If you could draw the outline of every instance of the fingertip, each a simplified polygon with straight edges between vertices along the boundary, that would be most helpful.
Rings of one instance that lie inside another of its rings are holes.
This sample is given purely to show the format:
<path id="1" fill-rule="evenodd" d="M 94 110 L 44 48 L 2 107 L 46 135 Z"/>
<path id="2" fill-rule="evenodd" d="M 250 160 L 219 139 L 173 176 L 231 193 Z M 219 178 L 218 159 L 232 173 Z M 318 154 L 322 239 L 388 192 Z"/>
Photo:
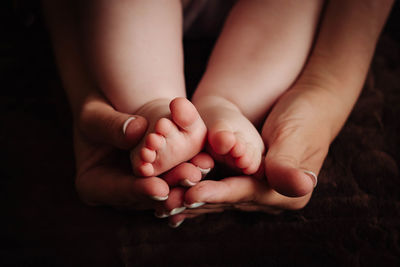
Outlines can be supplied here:
<path id="1" fill-rule="evenodd" d="M 164 201 L 168 199 L 169 193 L 169 187 L 167 183 L 163 180 L 161 178 L 155 177 L 148 177 L 144 178 L 136 178 L 134 179 L 138 179 L 142 185 L 141 188 L 142 192 L 141 193 L 156 201 Z"/>
<path id="2" fill-rule="evenodd" d="M 174 215 L 179 213 L 183 211 L 185 209 L 183 203 L 185 191 L 183 188 L 177 187 L 176 188 L 172 188 L 169 193 L 169 198 L 163 204 L 164 209 L 169 212 L 170 215 Z"/>
<path id="3" fill-rule="evenodd" d="M 266 167 L 266 176 L 269 184 L 274 190 L 283 195 L 289 197 L 301 197 L 306 195 L 312 192 L 314 188 L 314 183 L 310 176 L 300 169 L 289 166 L 281 165 L 283 164 L 269 162 Z"/>
<path id="4" fill-rule="evenodd" d="M 148 123 L 146 119 L 140 116 L 134 116 L 136 117 L 131 117 L 127 119 L 124 123 L 123 128 L 123 132 L 125 139 L 126 142 L 131 146 L 135 145 L 136 144 L 140 141 L 147 129 L 148 125 Z"/>
<path id="5" fill-rule="evenodd" d="M 201 202 L 187 203 L 185 201 L 184 206 L 191 209 L 192 209 L 200 207 L 206 204 L 205 202 Z"/>
<path id="6" fill-rule="evenodd" d="M 186 218 L 186 216 L 182 214 L 178 214 L 178 215 L 171 216 L 169 219 L 168 225 L 172 228 L 177 228 L 183 223 Z"/>
<path id="7" fill-rule="evenodd" d="M 187 190 L 184 196 L 184 202 L 186 207 L 193 208 L 198 207 L 196 203 L 203 203 L 208 202 L 209 199 L 213 199 L 214 192 L 218 193 L 219 187 L 216 181 L 208 180 L 204 180 L 206 181 L 202 181 L 196 185 L 195 185 Z M 200 206 L 204 204 L 199 204 Z"/>
<path id="8" fill-rule="evenodd" d="M 189 187 L 193 186 L 198 183 L 201 179 L 202 175 L 199 169 L 194 165 L 190 163 L 184 162 L 167 172 L 163 174 L 163 178 L 170 186 L 174 186 L 181 185 L 185 187 Z"/>
<path id="9" fill-rule="evenodd" d="M 164 196 L 152 195 L 150 195 L 150 198 L 156 201 L 166 201 L 168 199 L 168 195 Z"/>
<path id="10" fill-rule="evenodd" d="M 314 189 L 316 187 L 318 182 L 318 178 L 316 174 L 314 172 L 307 170 L 303 170 L 303 172 L 307 175 L 308 175 L 311 180 L 313 184 Z"/>
<path id="11" fill-rule="evenodd" d="M 124 136 L 126 133 L 126 129 L 130 122 L 136 119 L 136 117 L 129 117 L 124 123 L 122 129 Z"/>
<path id="12" fill-rule="evenodd" d="M 190 162 L 196 166 L 201 170 L 210 170 L 215 167 L 214 166 L 215 164 L 213 158 L 208 154 L 204 152 L 201 152 L 190 160 Z"/>
<path id="13" fill-rule="evenodd" d="M 193 182 L 188 179 L 185 179 L 180 181 L 180 185 L 184 187 L 192 187 L 198 183 Z"/>

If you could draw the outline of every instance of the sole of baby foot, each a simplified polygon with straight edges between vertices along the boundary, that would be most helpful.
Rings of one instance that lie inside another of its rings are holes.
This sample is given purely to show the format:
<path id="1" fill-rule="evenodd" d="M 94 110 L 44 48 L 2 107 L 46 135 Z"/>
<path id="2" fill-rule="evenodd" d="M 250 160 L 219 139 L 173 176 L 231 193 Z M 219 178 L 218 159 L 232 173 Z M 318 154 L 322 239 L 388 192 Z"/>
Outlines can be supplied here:
<path id="1" fill-rule="evenodd" d="M 155 123 L 153 129 L 149 130 L 142 143 L 139 147 L 133 151 L 133 159 L 134 173 L 141 176 L 156 176 L 172 168 L 180 163 L 188 160 L 200 152 L 204 145 L 207 130 L 204 123 L 193 104 L 185 98 L 176 98 L 169 103 L 170 118 L 163 117 L 158 119 Z M 146 117 L 145 114 L 139 114 Z M 147 117 L 148 121 L 152 119 Z"/>
<path id="2" fill-rule="evenodd" d="M 255 127 L 241 114 L 237 111 L 236 118 L 232 114 L 224 120 L 220 120 L 210 127 L 208 138 L 208 142 L 211 149 L 210 153 L 219 161 L 221 161 L 234 168 L 238 169 L 243 173 L 249 175 L 254 174 L 260 167 L 262 155 L 264 152 L 264 146 L 260 135 Z"/>

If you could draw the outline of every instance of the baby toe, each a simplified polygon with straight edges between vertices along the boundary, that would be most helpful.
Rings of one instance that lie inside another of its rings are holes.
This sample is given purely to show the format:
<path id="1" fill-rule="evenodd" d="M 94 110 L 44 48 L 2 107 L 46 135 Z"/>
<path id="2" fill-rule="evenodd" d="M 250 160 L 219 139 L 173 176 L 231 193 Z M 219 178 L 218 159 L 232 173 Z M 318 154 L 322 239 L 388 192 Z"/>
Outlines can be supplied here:
<path id="1" fill-rule="evenodd" d="M 144 162 L 146 162 L 151 163 L 155 161 L 156 157 L 156 151 L 150 149 L 145 147 L 143 147 L 140 152 L 141 158 Z"/>
<path id="2" fill-rule="evenodd" d="M 162 135 L 155 133 L 151 133 L 147 136 L 146 140 L 146 144 L 145 142 L 146 147 L 152 150 L 157 150 L 162 148 L 166 143 L 165 137 Z"/>
<path id="3" fill-rule="evenodd" d="M 251 146 L 247 146 L 246 153 L 245 151 L 244 155 L 236 159 L 235 162 L 236 166 L 241 169 L 245 169 L 249 167 L 251 165 L 254 153 L 255 152 L 253 147 Z"/>
<path id="4" fill-rule="evenodd" d="M 143 176 L 150 176 L 154 175 L 154 168 L 152 164 L 147 162 L 145 163 L 143 163 L 138 169 L 140 175 Z"/>
<path id="5" fill-rule="evenodd" d="M 230 152 L 230 155 L 234 158 L 238 158 L 243 156 L 246 152 L 246 147 L 243 141 L 239 139 L 236 136 L 237 141 L 235 145 L 233 147 Z"/>
<path id="6" fill-rule="evenodd" d="M 155 131 L 156 133 L 165 137 L 167 137 L 176 127 L 174 123 L 170 120 L 166 118 L 162 118 L 156 123 L 155 127 Z"/>
<path id="7" fill-rule="evenodd" d="M 192 130 L 190 129 L 193 124 L 199 120 L 200 116 L 197 110 L 191 102 L 185 98 L 181 97 L 179 97 L 171 101 L 170 106 L 171 115 L 173 122 L 181 128 L 185 130 L 190 130 L 188 131 Z"/>
<path id="8" fill-rule="evenodd" d="M 209 141 L 210 145 L 214 151 L 216 153 L 220 155 L 224 155 L 229 153 L 232 149 L 236 143 L 236 139 L 233 133 L 229 131 L 219 131 L 215 133 L 210 135 Z"/>

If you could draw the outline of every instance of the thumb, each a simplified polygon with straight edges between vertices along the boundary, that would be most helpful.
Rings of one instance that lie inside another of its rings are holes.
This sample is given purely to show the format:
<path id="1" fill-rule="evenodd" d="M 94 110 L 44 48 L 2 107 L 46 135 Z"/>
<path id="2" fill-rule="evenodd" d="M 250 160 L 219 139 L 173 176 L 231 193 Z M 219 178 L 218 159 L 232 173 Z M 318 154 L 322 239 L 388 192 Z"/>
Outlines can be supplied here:
<path id="1" fill-rule="evenodd" d="M 284 130 L 278 134 L 275 133 L 270 136 L 264 136 L 268 149 L 265 160 L 265 172 L 269 185 L 278 192 L 283 195 L 291 197 L 299 197 L 304 196 L 312 192 L 317 183 L 317 176 L 328 151 L 329 145 L 329 141 L 324 141 L 318 133 L 317 129 L 313 129 L 310 125 L 304 126 L 299 125 L 280 128 L 289 130 Z"/>
<path id="2" fill-rule="evenodd" d="M 147 128 L 147 121 L 143 117 L 122 113 L 117 111 L 100 95 L 96 93 L 86 99 L 83 105 L 78 122 L 79 129 L 91 140 L 97 141 L 103 143 L 112 145 L 121 149 L 128 149 L 136 145 L 140 140 L 144 134 Z"/>

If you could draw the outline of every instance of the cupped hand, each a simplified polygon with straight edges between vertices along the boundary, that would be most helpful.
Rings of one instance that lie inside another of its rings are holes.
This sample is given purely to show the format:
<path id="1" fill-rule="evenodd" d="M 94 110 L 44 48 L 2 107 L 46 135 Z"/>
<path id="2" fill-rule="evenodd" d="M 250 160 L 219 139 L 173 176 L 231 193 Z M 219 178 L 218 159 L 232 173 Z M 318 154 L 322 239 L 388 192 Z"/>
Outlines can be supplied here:
<path id="1" fill-rule="evenodd" d="M 236 209 L 248 211 L 260 211 L 274 214 L 286 210 L 295 210 L 303 208 L 309 201 L 317 181 L 305 171 L 311 171 L 318 175 L 328 151 L 330 143 L 345 119 L 346 115 L 340 116 L 334 114 L 327 106 L 341 108 L 335 97 L 328 94 L 322 90 L 305 90 L 295 89 L 287 92 L 277 103 L 269 115 L 263 127 L 262 136 L 268 150 L 261 169 L 255 176 L 236 176 L 223 179 L 219 181 L 205 180 L 181 194 L 186 207 L 197 207 L 195 208 L 188 208 L 180 214 L 169 218 L 171 225 L 179 225 L 184 219 L 210 212 L 216 212 L 228 209 Z"/>
<path id="2" fill-rule="evenodd" d="M 246 175 L 228 177 L 221 180 L 203 180 L 193 186 L 188 188 L 176 187 L 172 188 L 169 194 L 169 199 L 159 205 L 156 212 L 161 218 L 168 217 L 170 226 L 175 227 L 179 226 L 185 219 L 196 217 L 203 214 L 221 212 L 225 210 L 233 210 L 266 212 L 272 214 L 278 214 L 285 210 L 297 210 L 303 208 L 308 202 L 312 194 L 310 193 L 304 196 L 295 198 L 282 195 L 270 187 L 266 178 L 263 174 L 263 168 L 258 173 L 253 176 L 244 176 Z"/>
<path id="3" fill-rule="evenodd" d="M 256 211 L 277 214 L 285 210 L 295 210 L 303 208 L 308 202 L 311 196 L 311 193 L 301 197 L 295 198 L 287 197 L 278 193 L 269 186 L 265 178 L 261 179 L 253 176 L 232 176 L 219 181 L 209 180 L 205 180 L 186 190 L 179 188 L 172 189 L 170 193 L 170 198 L 164 203 L 168 203 L 168 210 L 182 206 L 187 207 L 179 214 L 168 217 L 171 226 L 179 226 L 184 219 L 195 217 L 202 214 L 220 212 L 227 210 L 233 209 L 245 211 Z"/>
<path id="4" fill-rule="evenodd" d="M 154 207 L 154 200 L 164 200 L 168 195 L 170 186 L 162 179 L 157 177 L 143 178 L 133 177 L 129 161 L 129 154 L 127 150 L 139 142 L 147 128 L 147 121 L 139 116 L 134 116 L 118 112 L 97 92 L 93 91 L 83 103 L 79 117 L 75 119 L 74 130 L 74 142 L 77 168 L 76 185 L 77 191 L 84 202 L 91 205 L 107 205 L 142 209 Z"/>
<path id="5" fill-rule="evenodd" d="M 212 168 L 214 163 L 210 156 L 202 153 L 198 154 L 189 162 L 182 163 L 159 177 L 138 178 L 133 175 L 129 158 L 129 152 L 140 140 L 146 131 L 147 127 L 147 122 L 143 117 L 126 114 L 116 111 L 97 91 L 92 91 L 83 103 L 74 127 L 74 142 L 77 168 L 76 185 L 77 191 L 84 202 L 90 205 L 106 205 L 120 208 L 137 209 L 153 209 L 159 207 L 165 200 L 169 198 L 170 186 L 193 186 L 201 180 L 203 172 Z M 171 194 L 173 202 L 176 194 Z"/>

